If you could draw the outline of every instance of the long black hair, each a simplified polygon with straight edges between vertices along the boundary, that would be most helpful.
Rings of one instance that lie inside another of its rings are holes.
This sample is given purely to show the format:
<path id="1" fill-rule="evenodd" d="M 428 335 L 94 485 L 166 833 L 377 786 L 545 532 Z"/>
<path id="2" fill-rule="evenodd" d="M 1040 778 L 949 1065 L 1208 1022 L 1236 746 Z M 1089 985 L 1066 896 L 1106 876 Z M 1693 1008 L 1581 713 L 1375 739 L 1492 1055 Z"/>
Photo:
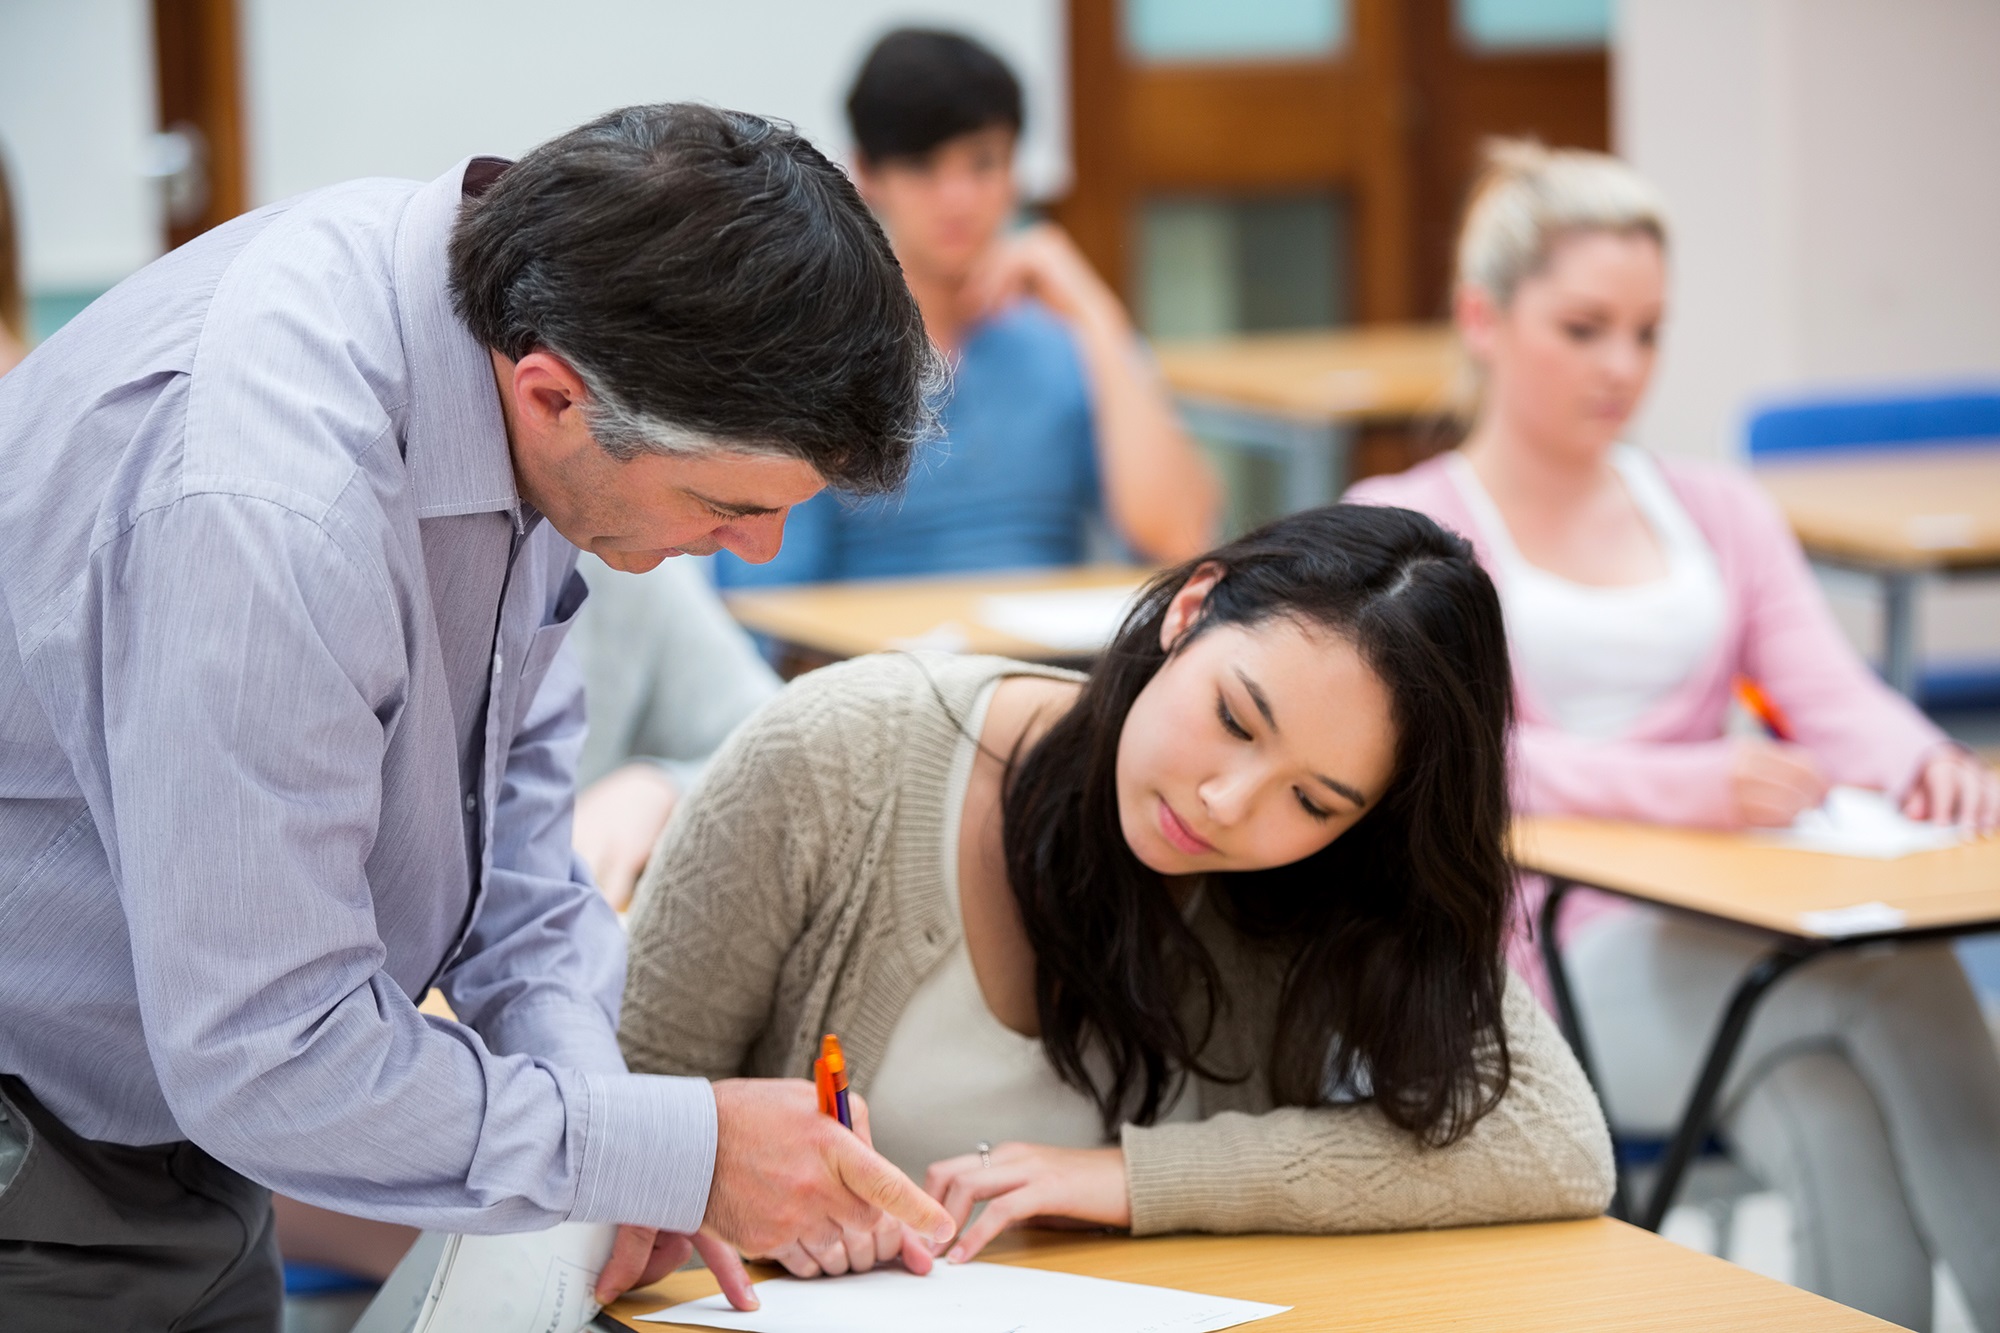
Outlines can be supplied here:
<path id="1" fill-rule="evenodd" d="M 1036 994 L 1043 1046 L 1060 1076 L 1095 1100 L 1109 1134 L 1122 1122 L 1153 1123 L 1188 1075 L 1243 1077 L 1207 1064 L 1204 1049 L 1226 997 L 1216 965 L 1173 903 L 1160 875 L 1137 860 L 1120 831 L 1115 770 L 1120 733 L 1135 699 L 1169 657 L 1160 640 L 1171 598 L 1204 565 L 1223 571 L 1174 653 L 1210 628 L 1286 619 L 1348 639 L 1389 690 L 1396 740 L 1392 781 L 1376 806 L 1326 848 L 1290 866 L 1210 877 L 1209 891 L 1234 929 L 1268 953 L 1283 977 L 1273 1045 L 1264 1060 L 1276 1104 L 1314 1107 L 1337 1096 L 1367 1095 L 1390 1121 L 1433 1146 L 1455 1142 L 1500 1101 L 1511 1072 L 1501 1016 L 1504 935 L 1514 881 L 1507 853 L 1506 743 L 1513 697 L 1498 596 L 1467 543 L 1416 512 L 1341 504 L 1291 515 L 1151 580 L 1069 711 L 1011 764 L 1002 803 L 1006 867 L 1036 959 Z"/>

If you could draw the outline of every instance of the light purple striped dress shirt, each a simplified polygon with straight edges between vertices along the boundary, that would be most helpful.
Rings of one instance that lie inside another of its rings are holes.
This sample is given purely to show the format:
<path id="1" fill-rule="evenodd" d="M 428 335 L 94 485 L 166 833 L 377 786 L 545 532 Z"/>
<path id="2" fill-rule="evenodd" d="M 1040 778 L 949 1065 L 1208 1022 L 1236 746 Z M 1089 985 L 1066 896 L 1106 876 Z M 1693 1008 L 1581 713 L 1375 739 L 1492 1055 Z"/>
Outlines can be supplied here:
<path id="1" fill-rule="evenodd" d="M 707 1201 L 715 1144 L 714 1102 L 705 1081 L 627 1075 L 615 1043 L 625 941 L 568 846 L 574 771 L 583 731 L 580 673 L 561 644 L 584 593 L 573 548 L 518 498 L 488 355 L 453 313 L 446 286 L 446 240 L 461 199 L 462 165 L 435 182 L 361 181 L 309 194 L 238 219 L 153 264 L 98 301 L 0 381 L 0 1064 L 82 1136 L 136 1145 L 187 1138 L 250 1177 L 313 1203 L 419 1226 L 468 1231 L 527 1230 L 574 1218 L 697 1228 Z M 437 983 L 465 1025 L 420 1016 L 413 1002 Z"/>

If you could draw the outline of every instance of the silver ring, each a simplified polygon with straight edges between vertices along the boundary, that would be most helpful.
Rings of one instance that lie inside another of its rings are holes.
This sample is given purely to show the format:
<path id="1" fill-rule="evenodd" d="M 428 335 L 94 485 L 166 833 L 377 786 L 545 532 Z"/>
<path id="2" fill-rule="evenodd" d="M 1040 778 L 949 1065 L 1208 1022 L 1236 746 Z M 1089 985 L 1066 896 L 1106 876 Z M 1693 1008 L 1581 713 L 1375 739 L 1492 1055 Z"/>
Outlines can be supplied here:
<path id="1" fill-rule="evenodd" d="M 991 1144 L 985 1141 L 980 1141 L 976 1146 L 976 1150 L 979 1156 L 982 1169 L 991 1168 Z"/>

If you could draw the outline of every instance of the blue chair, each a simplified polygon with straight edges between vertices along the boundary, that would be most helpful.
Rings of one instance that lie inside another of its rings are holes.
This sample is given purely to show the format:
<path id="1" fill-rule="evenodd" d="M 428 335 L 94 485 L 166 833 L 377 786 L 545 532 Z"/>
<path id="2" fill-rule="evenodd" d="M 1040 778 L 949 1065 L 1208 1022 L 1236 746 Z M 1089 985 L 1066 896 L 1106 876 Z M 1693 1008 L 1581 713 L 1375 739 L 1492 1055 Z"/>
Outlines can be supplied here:
<path id="1" fill-rule="evenodd" d="M 1918 447 L 2000 447 L 2000 383 L 1957 386 L 1901 395 L 1802 399 L 1769 403 L 1751 414 L 1745 437 L 1752 464 L 1862 451 L 1879 452 Z M 1884 676 L 1899 692 L 1937 704 L 1982 702 L 2000 697 L 2000 669 L 1940 672 L 1919 681 L 1915 627 L 1915 595 L 1921 570 L 1866 566 L 1882 582 L 1885 618 Z"/>

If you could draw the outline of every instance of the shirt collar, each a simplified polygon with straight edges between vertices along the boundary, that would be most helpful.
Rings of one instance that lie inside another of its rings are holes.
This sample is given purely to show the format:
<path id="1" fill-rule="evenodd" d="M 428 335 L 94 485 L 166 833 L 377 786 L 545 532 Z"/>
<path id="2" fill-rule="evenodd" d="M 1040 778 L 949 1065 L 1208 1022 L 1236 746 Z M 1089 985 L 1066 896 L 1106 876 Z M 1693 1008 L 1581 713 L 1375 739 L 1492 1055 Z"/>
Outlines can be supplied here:
<path id="1" fill-rule="evenodd" d="M 410 383 L 405 455 L 420 518 L 494 511 L 507 512 L 518 530 L 525 530 L 528 515 L 518 493 L 489 352 L 453 310 L 448 282 L 447 244 L 462 201 L 469 167 L 490 184 L 492 159 L 469 158 L 417 191 L 406 207 L 397 231 L 394 270 L 397 306 Z"/>

